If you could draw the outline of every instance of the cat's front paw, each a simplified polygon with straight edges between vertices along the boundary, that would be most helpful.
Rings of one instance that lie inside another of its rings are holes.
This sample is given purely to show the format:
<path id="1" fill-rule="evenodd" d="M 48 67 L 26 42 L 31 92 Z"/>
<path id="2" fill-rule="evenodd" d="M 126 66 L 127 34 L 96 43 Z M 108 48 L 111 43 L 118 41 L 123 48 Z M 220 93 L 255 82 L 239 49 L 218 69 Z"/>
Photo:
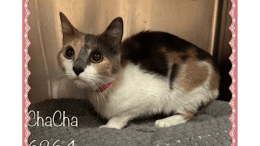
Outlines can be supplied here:
<path id="1" fill-rule="evenodd" d="M 188 121 L 186 120 L 181 116 L 179 115 L 175 115 L 164 119 L 157 120 L 155 123 L 155 126 L 158 127 L 162 128 L 167 127 L 178 125 L 184 123 Z"/>
<path id="2" fill-rule="evenodd" d="M 171 125 L 171 123 L 162 119 L 163 120 L 158 120 L 155 122 L 155 126 L 158 127 L 162 128 L 166 127 L 170 127 Z"/>
<path id="3" fill-rule="evenodd" d="M 118 129 L 122 129 L 122 127 L 117 125 L 113 125 L 109 124 L 111 125 L 105 124 L 107 125 L 103 125 L 98 128 L 111 128 Z"/>
<path id="4" fill-rule="evenodd" d="M 108 128 L 121 129 L 126 125 L 129 119 L 128 117 L 112 117 L 112 119 L 111 117 L 106 125 L 100 126 L 100 128 Z"/>

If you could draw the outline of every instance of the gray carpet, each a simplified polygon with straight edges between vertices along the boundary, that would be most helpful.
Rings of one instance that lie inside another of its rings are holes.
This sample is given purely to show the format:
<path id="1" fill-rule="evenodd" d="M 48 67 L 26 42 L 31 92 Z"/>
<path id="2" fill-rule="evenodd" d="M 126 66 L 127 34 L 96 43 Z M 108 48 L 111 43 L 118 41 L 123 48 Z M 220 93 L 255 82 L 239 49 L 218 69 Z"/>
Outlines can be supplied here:
<path id="1" fill-rule="evenodd" d="M 207 106 L 202 108 L 192 120 L 186 123 L 167 128 L 158 128 L 154 126 L 156 120 L 165 116 L 163 115 L 158 115 L 148 118 L 139 118 L 132 121 L 125 128 L 120 130 L 113 129 L 97 128 L 101 125 L 105 125 L 107 121 L 103 119 L 94 112 L 93 109 L 87 101 L 75 99 L 59 99 L 57 100 L 48 100 L 34 104 L 29 107 L 29 111 L 39 111 L 40 117 L 52 116 L 54 112 L 58 110 L 66 112 L 66 117 L 70 118 L 74 116 L 78 118 L 78 127 L 74 127 L 62 126 L 58 127 L 54 126 L 50 127 L 33 126 L 28 128 L 31 132 L 28 142 L 36 145 L 47 146 L 47 142 L 51 146 L 56 141 L 56 145 L 65 146 L 73 146 L 72 142 L 74 141 L 74 146 L 231 146 L 231 137 L 228 135 L 231 128 L 231 124 L 228 117 L 231 115 L 231 109 L 228 102 L 220 101 L 216 100 Z M 60 117 L 56 117 L 55 123 L 60 124 L 62 120 L 56 118 Z M 31 119 L 30 124 L 33 125 L 36 121 L 36 119 Z"/>

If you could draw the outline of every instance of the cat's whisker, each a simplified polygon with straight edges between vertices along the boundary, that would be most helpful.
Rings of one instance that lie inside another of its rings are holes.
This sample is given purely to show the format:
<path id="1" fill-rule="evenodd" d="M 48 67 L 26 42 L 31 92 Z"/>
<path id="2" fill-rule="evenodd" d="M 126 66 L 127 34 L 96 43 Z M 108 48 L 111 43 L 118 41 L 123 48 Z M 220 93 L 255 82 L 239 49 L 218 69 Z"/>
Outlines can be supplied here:
<path id="1" fill-rule="evenodd" d="M 106 91 L 102 92 L 96 93 L 99 94 L 101 98 L 104 102 L 106 105 L 106 99 L 104 94 Z M 99 82 L 95 82 L 96 85 L 97 83 L 97 86 L 103 86 L 101 85 L 100 84 Z"/>
<path id="2" fill-rule="evenodd" d="M 94 76 L 86 75 L 82 75 L 82 77 L 86 77 L 86 78 L 90 79 L 94 78 L 93 79 L 99 78 L 107 80 L 110 82 L 114 80 L 114 78 L 110 77 L 108 77 L 100 75 L 92 75 Z"/>
<path id="3" fill-rule="evenodd" d="M 100 92 L 99 94 L 101 98 L 102 101 L 103 99 L 105 106 L 107 104 L 106 101 L 106 99 L 104 95 L 103 96 L 103 92 Z"/>
<path id="4" fill-rule="evenodd" d="M 60 75 L 56 77 L 50 79 L 50 81 L 52 81 L 62 77 L 65 77 L 65 74 L 61 74 L 63 75 Z"/>
<path id="5" fill-rule="evenodd" d="M 94 92 L 95 98 L 97 98 L 98 106 L 99 109 L 101 105 L 102 107 L 102 103 L 100 103 L 99 99 L 100 97 L 102 101 L 103 99 L 105 105 L 106 103 L 106 101 L 103 95 L 102 96 L 102 92 L 98 93 L 99 92 Z M 99 83 L 94 80 L 93 81 L 94 83 L 97 87 L 100 86 Z M 99 104 L 100 104 L 100 105 L 99 106 Z"/>
<path id="6" fill-rule="evenodd" d="M 60 75 L 56 77 L 50 79 L 50 81 L 53 81 L 58 79 L 62 80 L 66 78 L 68 78 L 68 76 L 64 74 L 62 75 Z"/>
<path id="7" fill-rule="evenodd" d="M 106 97 L 109 97 L 110 95 L 107 89 L 106 91 L 102 92 L 100 92 L 101 97 L 105 103 L 106 105 Z"/>

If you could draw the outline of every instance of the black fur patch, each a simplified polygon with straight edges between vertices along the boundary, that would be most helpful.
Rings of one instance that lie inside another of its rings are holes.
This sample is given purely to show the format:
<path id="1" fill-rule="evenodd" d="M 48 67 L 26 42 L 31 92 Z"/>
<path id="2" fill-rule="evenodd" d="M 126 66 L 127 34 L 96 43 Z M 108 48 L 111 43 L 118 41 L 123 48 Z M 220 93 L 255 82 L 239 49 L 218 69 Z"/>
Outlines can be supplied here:
<path id="1" fill-rule="evenodd" d="M 181 55 L 181 59 L 184 61 L 186 61 L 189 57 L 189 56 L 185 54 L 186 55 Z"/>
<path id="2" fill-rule="evenodd" d="M 173 90 L 172 85 L 172 84 L 176 77 L 178 73 L 178 66 L 179 65 L 176 64 L 172 65 L 171 69 L 170 80 L 170 89 Z"/>
<path id="3" fill-rule="evenodd" d="M 95 35 L 90 34 L 86 34 L 85 41 L 85 42 L 94 43 L 95 39 Z"/>
<path id="4" fill-rule="evenodd" d="M 201 49 L 197 48 L 196 50 L 197 54 L 197 58 L 200 60 L 205 60 L 212 59 L 212 56 L 207 52 Z"/>
<path id="5" fill-rule="evenodd" d="M 167 76 L 168 70 L 168 66 L 166 58 L 166 56 L 161 52 L 160 48 L 165 47 L 167 51 L 172 52 L 170 51 L 181 52 L 185 52 L 189 49 L 188 48 L 192 46 L 190 43 L 176 36 L 163 32 L 156 32 L 158 31 L 153 32 L 145 31 L 146 32 L 141 32 L 127 39 L 121 44 L 120 49 L 120 50 L 122 54 L 122 63 L 126 62 L 128 60 L 133 63 L 140 66 L 141 70 L 142 69 L 146 71 L 144 72 L 155 73 L 159 74 L 163 76 Z"/>
<path id="6" fill-rule="evenodd" d="M 197 53 L 197 58 L 200 60 L 211 60 L 212 61 L 213 69 L 217 72 L 219 72 L 218 67 L 215 61 L 214 61 L 212 56 L 207 52 L 199 48 L 198 47 L 196 51 Z"/>

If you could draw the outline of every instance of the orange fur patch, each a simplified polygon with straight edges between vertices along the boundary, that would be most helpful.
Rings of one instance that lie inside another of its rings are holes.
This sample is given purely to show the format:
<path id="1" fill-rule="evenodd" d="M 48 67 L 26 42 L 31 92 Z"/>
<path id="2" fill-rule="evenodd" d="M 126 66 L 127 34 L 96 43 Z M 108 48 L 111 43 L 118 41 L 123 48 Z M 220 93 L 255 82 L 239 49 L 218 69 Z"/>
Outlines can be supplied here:
<path id="1" fill-rule="evenodd" d="M 112 71 L 113 63 L 110 59 L 104 58 L 104 60 L 100 63 L 95 64 L 95 66 L 99 74 L 103 76 L 111 77 L 112 75 Z"/>
<path id="2" fill-rule="evenodd" d="M 95 67 L 96 67 L 99 74 L 105 76 L 110 77 L 117 73 L 119 71 L 120 67 L 120 55 L 118 55 L 112 58 L 103 58 L 105 59 L 101 62 L 95 65 Z"/>
<path id="3" fill-rule="evenodd" d="M 191 58 L 193 59 L 190 61 L 197 60 L 198 60 L 196 56 L 198 55 L 198 54 L 195 47 L 191 47 L 187 52 L 187 53 L 190 57 Z"/>
<path id="4" fill-rule="evenodd" d="M 170 51 L 166 51 L 166 47 L 163 47 L 159 50 L 165 54 L 169 67 L 170 66 L 174 64 L 178 64 L 178 65 L 182 64 L 186 62 L 193 62 L 197 60 L 196 56 L 196 52 L 194 48 L 193 47 L 189 48 L 186 52 L 180 52 Z M 182 58 L 182 56 L 186 56 L 187 58 L 188 59 L 184 61 Z"/>
<path id="5" fill-rule="evenodd" d="M 215 90 L 219 88 L 220 76 L 217 72 L 214 71 L 214 72 L 211 76 L 209 87 L 209 88 L 211 91 Z"/>
<path id="6" fill-rule="evenodd" d="M 185 64 L 185 66 L 180 69 L 180 72 L 178 77 L 177 78 L 177 83 L 180 88 L 185 92 L 189 92 L 198 87 L 204 84 L 207 79 L 209 74 L 209 70 L 207 66 L 203 65 L 199 65 L 198 63 L 194 62 L 196 63 L 190 63 Z"/>
<path id="7" fill-rule="evenodd" d="M 180 57 L 182 53 L 172 52 L 167 52 L 169 53 L 165 52 L 165 54 L 168 64 L 181 64 L 185 62 L 180 58 Z"/>
<path id="8" fill-rule="evenodd" d="M 196 111 L 187 111 L 184 113 L 179 114 L 184 117 L 184 119 L 188 121 L 192 119 L 196 113 Z"/>
<path id="9" fill-rule="evenodd" d="M 165 55 L 168 63 L 168 65 L 177 64 L 181 64 L 185 62 L 181 59 L 181 58 L 180 56 L 185 53 L 178 53 L 174 51 L 169 52 L 171 51 L 166 51 L 166 47 L 162 47 L 161 49 L 161 53 L 162 51 Z"/>

